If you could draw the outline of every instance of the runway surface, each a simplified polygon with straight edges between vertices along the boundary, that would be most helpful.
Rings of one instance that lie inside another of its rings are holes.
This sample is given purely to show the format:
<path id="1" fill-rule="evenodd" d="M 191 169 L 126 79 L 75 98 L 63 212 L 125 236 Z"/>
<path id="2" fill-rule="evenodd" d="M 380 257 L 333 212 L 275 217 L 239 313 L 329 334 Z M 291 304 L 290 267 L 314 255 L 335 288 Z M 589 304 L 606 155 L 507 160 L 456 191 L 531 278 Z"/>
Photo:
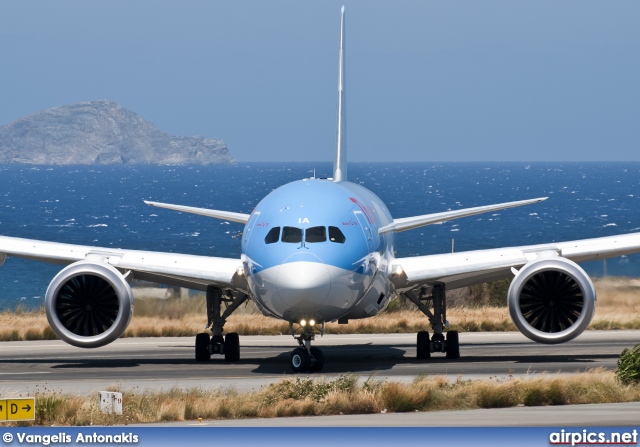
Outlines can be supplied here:
<path id="1" fill-rule="evenodd" d="M 105 347 L 89 350 L 72 347 L 60 341 L 0 342 L 0 393 L 3 397 L 45 390 L 84 394 L 114 385 L 123 390 L 152 390 L 178 388 L 235 388 L 241 391 L 255 389 L 286 377 L 294 377 L 289 368 L 289 356 L 296 343 L 290 336 L 241 336 L 241 361 L 227 364 L 220 356 L 213 356 L 209 363 L 194 362 L 194 338 L 143 338 L 121 339 Z M 409 383 L 419 374 L 470 378 L 503 377 L 550 372 L 578 372 L 598 367 L 614 370 L 621 351 L 640 342 L 640 331 L 587 331 L 574 341 L 560 345 L 543 345 L 532 342 L 518 333 L 461 333 L 461 359 L 448 361 L 443 354 L 436 354 L 428 361 L 415 359 L 415 334 L 355 335 L 328 335 L 318 339 L 313 343 L 324 351 L 325 367 L 321 374 L 330 378 L 346 373 L 354 373 L 366 378 L 371 375 Z"/>

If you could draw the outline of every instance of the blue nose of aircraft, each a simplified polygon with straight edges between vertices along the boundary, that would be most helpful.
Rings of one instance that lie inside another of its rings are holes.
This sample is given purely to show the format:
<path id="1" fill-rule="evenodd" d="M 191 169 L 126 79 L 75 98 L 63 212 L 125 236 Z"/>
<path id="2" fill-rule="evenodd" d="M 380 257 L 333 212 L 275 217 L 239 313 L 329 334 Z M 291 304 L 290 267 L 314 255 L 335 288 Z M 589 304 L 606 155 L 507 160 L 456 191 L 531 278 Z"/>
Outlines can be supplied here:
<path id="1" fill-rule="evenodd" d="M 296 253 L 287 258 L 283 264 L 279 267 L 276 278 L 277 290 L 279 295 L 283 302 L 289 306 L 301 309 L 320 305 L 326 300 L 331 288 L 331 279 L 329 271 L 326 265 L 315 255 L 311 253 Z"/>

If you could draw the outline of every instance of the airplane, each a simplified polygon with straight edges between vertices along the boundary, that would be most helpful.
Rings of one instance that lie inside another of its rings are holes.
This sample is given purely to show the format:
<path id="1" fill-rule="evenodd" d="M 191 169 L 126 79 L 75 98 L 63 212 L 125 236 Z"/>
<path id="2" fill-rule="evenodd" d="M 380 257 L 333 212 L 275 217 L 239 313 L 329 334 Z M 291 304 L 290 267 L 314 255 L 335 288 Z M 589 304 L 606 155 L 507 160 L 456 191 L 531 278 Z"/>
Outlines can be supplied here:
<path id="1" fill-rule="evenodd" d="M 363 186 L 348 181 L 347 168 L 345 85 L 345 15 L 343 6 L 340 21 L 337 139 L 333 178 L 305 178 L 277 188 L 261 200 L 250 214 L 147 201 L 147 205 L 244 224 L 239 259 L 85 246 L 0 236 L 0 265 L 10 256 L 66 265 L 52 280 L 45 294 L 45 310 L 50 327 L 61 340 L 80 348 L 96 348 L 113 342 L 125 331 L 133 315 L 134 300 L 130 284 L 134 279 L 206 291 L 207 329 L 195 337 L 195 361 L 209 361 L 213 354 L 223 355 L 226 361 L 238 361 L 241 355 L 238 333 L 224 333 L 225 320 L 242 304 L 251 299 L 263 314 L 289 322 L 290 333 L 298 345 L 290 354 L 290 368 L 295 372 L 319 372 L 324 366 L 323 352 L 311 343 L 317 334 L 323 335 L 326 322 L 346 323 L 350 320 L 372 317 L 382 312 L 391 300 L 401 295 L 411 300 L 428 319 L 433 335 L 426 330 L 417 333 L 417 358 L 426 359 L 439 352 L 449 359 L 460 358 L 459 333 L 446 328 L 446 290 L 512 277 L 507 297 L 510 315 L 518 330 L 533 341 L 549 344 L 565 343 L 585 331 L 595 312 L 596 294 L 592 281 L 578 263 L 640 252 L 640 233 L 565 242 L 408 257 L 395 257 L 394 234 L 455 219 L 541 202 L 545 197 L 394 219 L 381 199 Z"/>

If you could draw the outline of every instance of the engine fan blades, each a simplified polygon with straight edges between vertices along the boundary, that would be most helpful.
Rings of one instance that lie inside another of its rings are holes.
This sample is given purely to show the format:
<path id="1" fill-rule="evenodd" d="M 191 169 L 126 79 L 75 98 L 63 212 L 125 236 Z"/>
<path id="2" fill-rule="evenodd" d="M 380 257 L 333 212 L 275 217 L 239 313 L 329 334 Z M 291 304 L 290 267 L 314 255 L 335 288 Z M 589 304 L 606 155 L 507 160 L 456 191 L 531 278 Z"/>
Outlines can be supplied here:
<path id="1" fill-rule="evenodd" d="M 583 293 L 578 283 L 568 275 L 560 271 L 542 271 L 533 276 L 523 287 L 520 299 L 520 308 L 523 316 L 532 327 L 540 331 L 548 333 L 555 333 L 560 332 L 572 326 L 579 318 L 584 306 L 584 298 Z"/>
<path id="2" fill-rule="evenodd" d="M 56 311 L 61 322 L 67 330 L 77 335 L 86 337 L 98 335 L 108 330 L 113 324 L 119 312 L 119 301 L 115 290 L 111 284 L 102 278 L 94 275 L 78 275 L 69 279 L 60 290 L 56 303 Z"/>

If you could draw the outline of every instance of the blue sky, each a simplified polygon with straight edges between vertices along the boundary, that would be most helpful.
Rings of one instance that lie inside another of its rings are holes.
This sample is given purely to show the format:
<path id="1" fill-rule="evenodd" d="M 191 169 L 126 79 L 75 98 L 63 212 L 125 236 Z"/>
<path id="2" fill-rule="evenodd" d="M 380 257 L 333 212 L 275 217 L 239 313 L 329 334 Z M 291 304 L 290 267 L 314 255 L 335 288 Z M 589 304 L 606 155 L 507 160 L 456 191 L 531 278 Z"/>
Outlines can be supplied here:
<path id="1" fill-rule="evenodd" d="M 634 1 L 335 1 L 8 1 L 0 2 L 0 126 L 48 107 L 99 99 L 111 99 L 136 112 L 165 131 L 177 135 L 201 135 L 224 139 L 237 161 L 332 161 L 335 144 L 337 69 L 340 5 L 346 4 L 348 150 L 351 161 L 503 161 L 640 160 L 640 2 Z"/>

